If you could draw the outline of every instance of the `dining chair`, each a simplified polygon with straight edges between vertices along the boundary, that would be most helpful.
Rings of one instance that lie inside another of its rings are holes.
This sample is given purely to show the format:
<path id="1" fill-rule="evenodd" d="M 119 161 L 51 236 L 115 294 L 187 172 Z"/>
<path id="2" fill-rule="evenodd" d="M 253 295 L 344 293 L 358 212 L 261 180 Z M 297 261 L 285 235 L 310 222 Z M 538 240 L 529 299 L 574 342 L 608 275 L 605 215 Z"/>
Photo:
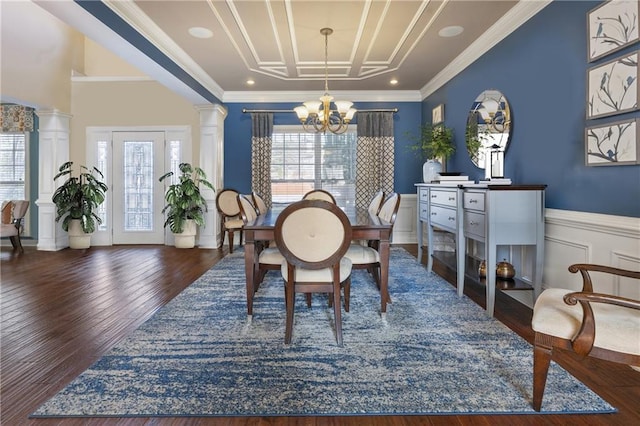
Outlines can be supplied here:
<path id="1" fill-rule="evenodd" d="M 240 211 L 237 199 L 239 193 L 235 190 L 228 188 L 219 191 L 216 197 L 216 205 L 218 212 L 220 215 L 220 231 L 221 239 L 218 248 L 222 248 L 225 237 L 225 233 L 227 234 L 229 247 L 229 253 L 233 253 L 234 237 L 234 233 L 239 230 L 240 234 L 240 244 L 242 244 L 242 239 L 243 235 L 242 231 L 244 223 L 240 216 Z"/>
<path id="2" fill-rule="evenodd" d="M 373 196 L 368 207 L 368 210 L 370 214 L 376 215 L 379 213 L 380 209 L 382 206 L 385 196 L 385 195 L 384 191 L 380 190 Z"/>
<path id="3" fill-rule="evenodd" d="M 380 264 L 379 241 L 373 240 L 366 245 L 357 243 L 350 244 L 345 256 L 351 260 L 353 269 L 365 269 L 372 275 L 379 290 L 380 290 Z M 381 219 L 391 224 L 392 232 L 400 204 L 400 194 L 393 192 L 387 198 L 381 205 L 378 215 Z M 349 313 L 350 289 L 350 283 L 343 284 L 345 311 Z M 390 296 L 387 302 L 391 303 Z"/>
<path id="4" fill-rule="evenodd" d="M 534 343 L 533 376 L 533 408 L 540 412 L 550 362 L 555 349 L 571 351 L 583 358 L 588 356 L 618 363 L 626 364 L 640 371 L 640 300 L 594 292 L 592 279 L 589 272 L 599 273 L 598 278 L 614 281 L 620 289 L 629 289 L 627 294 L 638 294 L 637 289 L 638 281 L 628 280 L 624 278 L 640 279 L 640 272 L 605 266 L 589 264 L 573 264 L 568 268 L 571 273 L 581 272 L 583 282 L 581 291 L 559 288 L 551 288 L 544 290 L 535 302 L 532 320 L 532 328 L 535 332 Z"/>
<path id="5" fill-rule="evenodd" d="M 9 237 L 14 250 L 17 249 L 21 252 L 25 252 L 24 251 L 21 241 L 21 235 L 23 231 L 23 221 L 29 206 L 29 201 L 23 200 L 12 200 L 3 202 L 1 209 L 1 214 L 0 237 Z"/>
<path id="6" fill-rule="evenodd" d="M 254 274 L 255 279 L 254 286 L 254 291 L 257 291 L 265 276 L 269 270 L 279 270 L 284 259 L 277 246 L 270 247 L 268 242 L 258 241 L 256 244 L 256 249 L 258 252 L 258 262 L 255 267 Z M 241 215 L 244 224 L 254 221 L 257 217 L 258 213 L 254 205 L 248 195 L 238 194 L 237 200 Z"/>
<path id="7" fill-rule="evenodd" d="M 253 204 L 256 208 L 258 210 L 258 214 L 265 214 L 268 210 L 268 208 L 264 198 L 254 191 L 251 195 L 253 200 Z"/>
<path id="8" fill-rule="evenodd" d="M 330 202 L 336 205 L 336 201 L 333 195 L 327 191 L 322 189 L 314 189 L 304 194 L 303 199 L 310 200 L 322 200 Z"/>
<path id="9" fill-rule="evenodd" d="M 285 344 L 291 343 L 293 325 L 295 293 L 328 293 L 333 299 L 334 323 L 337 344 L 342 346 L 342 332 L 340 290 L 341 283 L 350 281 L 351 269 L 351 261 L 344 256 L 349 246 L 352 235 L 352 229 L 348 217 L 337 205 L 323 200 L 301 200 L 286 207 L 278 216 L 275 226 L 275 237 L 276 243 L 285 259 L 281 267 L 281 273 L 285 282 L 285 297 L 286 313 Z"/>

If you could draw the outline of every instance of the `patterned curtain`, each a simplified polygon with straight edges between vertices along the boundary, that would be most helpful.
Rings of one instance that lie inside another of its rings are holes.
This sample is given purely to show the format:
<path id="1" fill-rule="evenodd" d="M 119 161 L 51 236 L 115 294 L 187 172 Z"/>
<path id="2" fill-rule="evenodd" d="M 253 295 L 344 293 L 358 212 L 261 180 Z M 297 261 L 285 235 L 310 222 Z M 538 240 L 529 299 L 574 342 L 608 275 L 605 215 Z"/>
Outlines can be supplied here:
<path id="1" fill-rule="evenodd" d="M 273 113 L 252 113 L 252 190 L 262 196 L 268 208 L 272 206 L 271 179 L 271 169 L 270 171 L 272 148 L 273 118 Z"/>
<path id="2" fill-rule="evenodd" d="M 356 206 L 366 208 L 375 194 L 381 189 L 387 194 L 394 192 L 394 139 L 393 112 L 358 112 L 357 123 L 358 140 L 357 144 L 356 177 Z"/>
<path id="3" fill-rule="evenodd" d="M 0 118 L 0 127 L 2 128 L 2 132 L 32 132 L 34 129 L 34 112 L 33 108 L 12 104 L 0 104 L 1 111 Z"/>

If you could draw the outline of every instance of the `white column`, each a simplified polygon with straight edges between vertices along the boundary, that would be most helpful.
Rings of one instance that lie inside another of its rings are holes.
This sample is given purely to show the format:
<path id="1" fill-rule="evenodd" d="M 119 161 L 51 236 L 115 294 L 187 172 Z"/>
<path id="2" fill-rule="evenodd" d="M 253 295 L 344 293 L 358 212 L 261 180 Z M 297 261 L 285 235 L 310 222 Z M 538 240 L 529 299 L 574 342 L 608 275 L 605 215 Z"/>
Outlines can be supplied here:
<path id="1" fill-rule="evenodd" d="M 38 250 L 55 251 L 68 247 L 68 234 L 62 230 L 61 224 L 55 222 L 55 206 L 51 198 L 58 185 L 53 179 L 61 165 L 69 160 L 70 115 L 56 110 L 36 111 L 39 121 L 39 193 L 36 202 L 38 209 Z"/>
<path id="2" fill-rule="evenodd" d="M 223 177 L 224 147 L 224 120 L 228 112 L 222 105 L 200 105 L 196 107 L 200 115 L 200 148 L 199 165 L 205 172 L 209 180 L 218 191 L 224 187 Z M 207 211 L 205 215 L 205 226 L 199 228 L 199 235 L 198 246 L 202 248 L 217 248 L 219 239 L 219 217 L 215 203 L 216 193 L 207 188 L 203 188 L 203 196 L 207 203 Z"/>

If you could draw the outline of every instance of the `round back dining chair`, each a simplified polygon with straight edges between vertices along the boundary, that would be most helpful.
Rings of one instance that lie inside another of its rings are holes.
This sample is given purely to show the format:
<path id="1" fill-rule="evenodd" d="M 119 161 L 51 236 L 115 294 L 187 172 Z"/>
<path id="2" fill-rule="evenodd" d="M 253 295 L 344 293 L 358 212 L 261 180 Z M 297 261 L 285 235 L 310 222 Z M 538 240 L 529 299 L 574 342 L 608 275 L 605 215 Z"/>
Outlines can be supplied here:
<path id="1" fill-rule="evenodd" d="M 373 196 L 368 207 L 368 210 L 370 214 L 377 215 L 379 212 L 385 197 L 385 195 L 384 191 L 380 190 Z"/>
<path id="2" fill-rule="evenodd" d="M 264 198 L 257 193 L 256 192 L 252 192 L 251 196 L 252 196 L 254 206 L 258 211 L 259 214 L 265 214 L 268 210 L 268 208 Z"/>
<path id="3" fill-rule="evenodd" d="M 285 284 L 286 326 L 285 331 L 285 344 L 291 343 L 294 309 L 295 293 L 329 293 L 333 298 L 333 306 L 337 345 L 342 345 L 340 289 L 341 283 L 350 280 L 351 268 L 351 261 L 344 257 L 352 238 L 352 230 L 348 217 L 338 206 L 323 200 L 301 200 L 286 207 L 278 216 L 275 227 L 275 237 L 276 243 L 286 261 L 282 263 L 281 271 Z"/>
<path id="4" fill-rule="evenodd" d="M 244 223 L 240 216 L 240 209 L 238 203 L 237 197 L 239 193 L 232 189 L 227 188 L 218 191 L 216 198 L 216 205 L 218 212 L 220 215 L 220 231 L 221 239 L 218 248 L 222 248 L 225 238 L 225 234 L 227 234 L 229 245 L 229 253 L 233 253 L 234 236 L 234 232 L 240 231 L 240 244 L 242 241 L 242 231 Z"/>
<path id="5" fill-rule="evenodd" d="M 378 289 L 380 289 L 380 263 L 379 244 L 379 240 L 372 240 L 366 245 L 356 243 L 352 243 L 344 256 L 352 260 L 352 269 L 366 269 L 373 277 Z M 400 195 L 394 192 L 390 194 L 381 206 L 378 216 L 391 224 L 391 228 L 393 229 L 400 203 Z M 350 290 L 350 285 L 344 283 L 344 295 L 345 311 L 349 312 Z M 389 297 L 388 302 L 392 302 Z"/>
<path id="6" fill-rule="evenodd" d="M 279 270 L 284 259 L 277 247 L 269 247 L 267 241 L 257 241 L 256 246 L 258 261 L 257 265 L 254 265 L 254 290 L 257 291 L 265 276 L 268 270 Z M 244 223 L 253 222 L 258 216 L 258 212 L 248 195 L 238 194 L 237 199 L 238 205 L 240 209 L 242 219 Z"/>
<path id="7" fill-rule="evenodd" d="M 327 191 L 322 189 L 315 189 L 306 193 L 303 197 L 303 199 L 308 200 L 322 200 L 330 202 L 336 205 L 336 201 L 333 195 Z"/>

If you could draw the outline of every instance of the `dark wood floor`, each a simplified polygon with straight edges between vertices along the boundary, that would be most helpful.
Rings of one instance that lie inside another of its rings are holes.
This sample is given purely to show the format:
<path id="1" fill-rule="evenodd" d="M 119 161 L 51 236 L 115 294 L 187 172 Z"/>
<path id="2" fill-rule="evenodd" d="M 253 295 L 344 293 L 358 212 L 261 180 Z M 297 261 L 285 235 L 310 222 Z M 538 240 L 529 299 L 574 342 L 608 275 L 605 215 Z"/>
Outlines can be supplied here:
<path id="1" fill-rule="evenodd" d="M 228 425 L 372 425 L 558 425 L 573 424 L 596 425 L 640 425 L 640 374 L 627 367 L 596 361 L 581 363 L 568 354 L 559 354 L 555 359 L 563 366 L 618 409 L 618 413 L 597 415 L 441 416 L 312 417 L 194 418 L 135 418 L 29 419 L 28 415 L 93 363 L 121 339 L 141 324 L 224 256 L 227 251 L 174 248 L 161 246 L 117 246 L 108 248 L 94 247 L 88 250 L 64 250 L 57 252 L 42 252 L 27 246 L 24 254 L 17 254 L 5 247 L 0 251 L 1 297 L 1 425 L 192 425 L 205 424 Z M 530 325 L 531 309 L 500 293 L 496 302 L 496 317 L 530 342 L 532 337 Z M 464 292 L 479 304 L 484 305 L 483 287 L 469 282 Z M 451 271 L 441 264 L 436 264 L 436 271 L 454 283 Z M 415 245 L 403 246 L 415 255 L 418 249 Z"/>

